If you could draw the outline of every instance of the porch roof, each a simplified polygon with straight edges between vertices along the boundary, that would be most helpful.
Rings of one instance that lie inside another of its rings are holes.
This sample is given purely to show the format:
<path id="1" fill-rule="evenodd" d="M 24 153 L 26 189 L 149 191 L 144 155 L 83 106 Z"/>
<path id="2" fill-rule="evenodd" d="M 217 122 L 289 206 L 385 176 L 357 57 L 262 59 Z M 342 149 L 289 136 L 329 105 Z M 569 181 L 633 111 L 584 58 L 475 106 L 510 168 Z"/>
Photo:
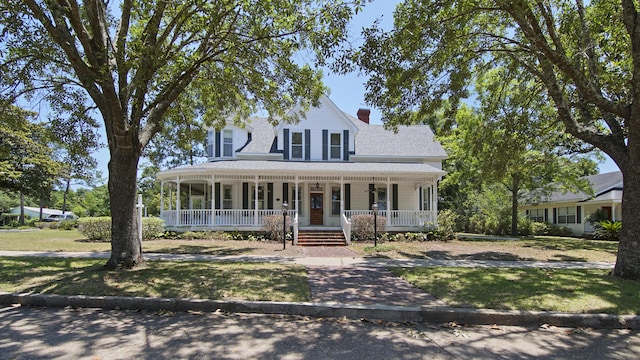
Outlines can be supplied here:
<path id="1" fill-rule="evenodd" d="M 374 176 L 420 175 L 429 176 L 444 176 L 446 172 L 431 165 L 423 163 L 381 163 L 325 162 L 307 162 L 256 160 L 228 160 L 210 162 L 194 165 L 178 167 L 158 173 L 157 178 L 162 179 L 170 179 L 177 175 L 206 174 L 256 174 L 265 175 L 269 174 L 286 175 L 346 175 L 357 176 L 361 175 Z"/>

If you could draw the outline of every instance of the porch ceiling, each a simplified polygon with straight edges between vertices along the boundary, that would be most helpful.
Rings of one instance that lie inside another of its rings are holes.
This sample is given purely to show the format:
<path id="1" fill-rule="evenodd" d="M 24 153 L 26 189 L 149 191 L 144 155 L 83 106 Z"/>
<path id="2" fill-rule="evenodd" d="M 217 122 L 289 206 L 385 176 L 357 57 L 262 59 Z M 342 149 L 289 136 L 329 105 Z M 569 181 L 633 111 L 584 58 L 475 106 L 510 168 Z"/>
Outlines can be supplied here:
<path id="1" fill-rule="evenodd" d="M 235 160 L 202 163 L 202 164 L 180 167 L 158 173 L 158 178 L 162 180 L 169 180 L 178 175 L 228 174 L 291 175 L 309 175 L 324 176 L 328 175 L 341 176 L 395 176 L 402 175 L 439 177 L 445 175 L 444 171 L 430 165 L 422 163 L 362 163 L 340 162 L 305 162 L 283 161 Z"/>

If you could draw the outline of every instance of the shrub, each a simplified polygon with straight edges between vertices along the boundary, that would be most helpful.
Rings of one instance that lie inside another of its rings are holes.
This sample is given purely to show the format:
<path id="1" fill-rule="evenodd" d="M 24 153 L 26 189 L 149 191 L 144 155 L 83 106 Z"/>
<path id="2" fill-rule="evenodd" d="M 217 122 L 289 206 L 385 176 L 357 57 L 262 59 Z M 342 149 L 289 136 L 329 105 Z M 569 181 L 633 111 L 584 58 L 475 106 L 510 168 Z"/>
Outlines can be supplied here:
<path id="1" fill-rule="evenodd" d="M 163 236 L 165 229 L 165 223 L 162 219 L 154 217 L 142 217 L 142 234 L 143 240 L 148 240 L 158 238 Z"/>
<path id="2" fill-rule="evenodd" d="M 282 239 L 283 233 L 283 216 L 275 215 L 271 215 L 262 217 L 263 223 L 263 228 L 267 234 L 268 238 L 275 240 Z M 287 223 L 286 225 L 287 229 L 292 226 L 292 222 L 291 217 L 287 217 Z M 287 235 L 291 235 L 288 229 L 287 231 Z"/>
<path id="3" fill-rule="evenodd" d="M 78 230 L 90 240 L 101 241 L 107 241 L 111 239 L 111 217 L 86 217 L 78 219 Z M 142 220 L 142 234 L 143 240 L 147 240 L 160 237 L 163 235 L 165 227 L 164 220 L 152 217 L 144 217 Z"/>
<path id="4" fill-rule="evenodd" d="M 77 220 L 65 220 L 61 222 L 60 222 L 58 226 L 59 229 L 62 230 L 71 230 L 77 227 Z"/>
<path id="5" fill-rule="evenodd" d="M 616 241 L 619 240 L 619 234 L 621 230 L 622 226 L 622 222 L 616 221 L 604 220 L 599 223 L 599 226 L 597 226 L 594 234 L 595 238 L 600 239 Z"/>
<path id="6" fill-rule="evenodd" d="M 351 219 L 352 225 L 351 232 L 353 240 L 372 240 L 374 237 L 374 216 L 369 214 L 353 215 Z M 378 236 L 385 232 L 386 226 L 386 218 L 378 215 L 377 220 L 377 224 Z"/>
<path id="7" fill-rule="evenodd" d="M 569 237 L 574 236 L 573 232 L 568 228 L 563 226 L 559 226 L 555 224 L 550 224 L 549 227 L 548 235 L 553 236 Z"/>
<path id="8" fill-rule="evenodd" d="M 530 233 L 533 235 L 548 235 L 550 231 L 550 227 L 547 223 L 539 222 L 531 222 L 530 225 Z"/>
<path id="9" fill-rule="evenodd" d="M 459 215 L 454 212 L 454 211 L 450 209 L 446 209 L 439 212 L 437 217 L 438 225 L 438 230 L 444 234 L 448 237 L 453 237 L 459 229 L 458 227 Z"/>
<path id="10" fill-rule="evenodd" d="M 106 241 L 111 239 L 111 217 L 84 217 L 79 219 L 78 220 L 78 229 L 82 235 L 86 237 L 90 240 L 99 241 Z"/>

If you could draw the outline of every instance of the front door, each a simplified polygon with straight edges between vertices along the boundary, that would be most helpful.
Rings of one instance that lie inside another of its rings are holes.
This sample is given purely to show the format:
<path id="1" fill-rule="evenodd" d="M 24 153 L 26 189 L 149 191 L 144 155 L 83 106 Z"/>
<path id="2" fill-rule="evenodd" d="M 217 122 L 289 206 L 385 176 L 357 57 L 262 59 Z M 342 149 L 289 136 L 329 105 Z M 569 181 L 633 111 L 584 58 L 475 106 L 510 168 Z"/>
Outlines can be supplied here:
<path id="1" fill-rule="evenodd" d="M 323 193 L 310 193 L 310 225 L 323 225 Z"/>

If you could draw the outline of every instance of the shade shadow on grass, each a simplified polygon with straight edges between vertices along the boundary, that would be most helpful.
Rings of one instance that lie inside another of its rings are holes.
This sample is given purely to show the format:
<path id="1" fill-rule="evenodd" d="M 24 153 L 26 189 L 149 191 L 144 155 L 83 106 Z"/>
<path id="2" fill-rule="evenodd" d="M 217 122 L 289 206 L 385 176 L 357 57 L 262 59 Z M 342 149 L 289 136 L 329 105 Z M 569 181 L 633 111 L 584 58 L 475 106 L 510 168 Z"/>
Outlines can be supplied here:
<path id="1" fill-rule="evenodd" d="M 572 270 L 558 269 L 465 268 L 443 268 L 422 267 L 418 268 L 393 268 L 392 272 L 413 284 L 454 306 L 497 309 L 520 310 L 555 311 L 587 313 L 640 314 L 640 282 L 617 279 L 608 275 L 609 270 L 581 269 Z"/>
<path id="2" fill-rule="evenodd" d="M 308 301 L 310 293 L 305 269 L 301 266 L 276 264 L 248 263 L 173 262 L 148 261 L 145 266 L 131 270 L 103 271 L 104 260 L 96 259 L 9 258 L 0 258 L 0 262 L 3 270 L 0 274 L 0 290 L 11 292 L 23 292 L 70 295 L 117 296 L 132 296 L 213 299 L 234 299 L 254 301 Z"/>
<path id="3" fill-rule="evenodd" d="M 160 248 L 155 248 L 150 251 L 157 253 L 189 254 L 201 254 L 206 255 L 229 256 L 251 254 L 254 249 L 249 247 L 241 248 L 231 248 L 218 246 L 183 245 Z"/>

